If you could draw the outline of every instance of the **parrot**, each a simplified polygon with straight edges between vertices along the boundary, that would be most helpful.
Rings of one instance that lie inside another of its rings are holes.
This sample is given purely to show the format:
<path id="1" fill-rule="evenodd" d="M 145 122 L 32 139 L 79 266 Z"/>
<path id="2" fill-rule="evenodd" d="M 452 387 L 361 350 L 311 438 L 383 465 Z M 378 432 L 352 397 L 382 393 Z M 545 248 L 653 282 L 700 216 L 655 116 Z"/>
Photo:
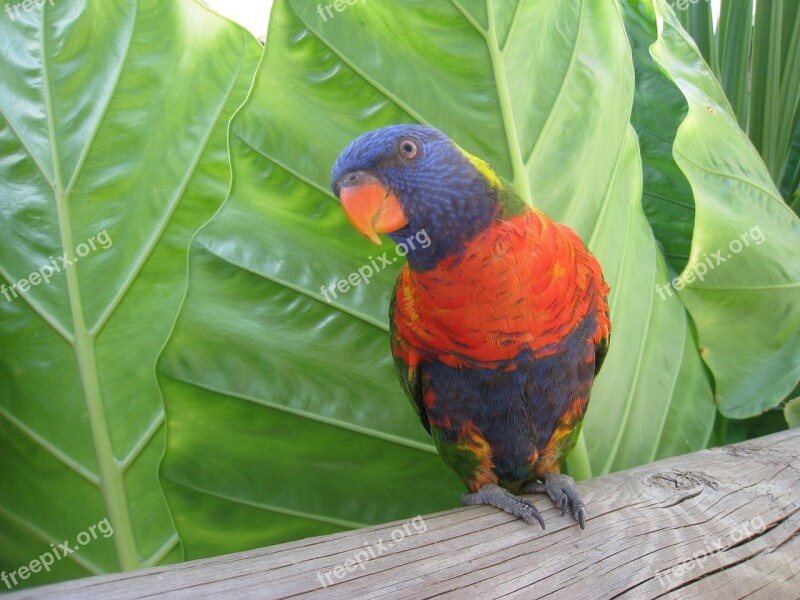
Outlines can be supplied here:
<path id="1" fill-rule="evenodd" d="M 577 441 L 593 384 L 608 351 L 611 325 L 607 299 L 609 290 L 600 265 L 574 230 L 555 222 L 523 200 L 516 190 L 485 161 L 466 152 L 441 131 L 425 125 L 399 124 L 369 131 L 356 138 L 341 153 L 332 167 L 331 187 L 352 227 L 371 241 L 381 245 L 380 233 L 400 244 L 423 231 L 431 243 L 409 247 L 389 302 L 390 345 L 399 381 L 443 461 L 455 472 L 467 488 L 460 501 L 464 506 L 490 505 L 545 529 L 544 518 L 525 494 L 547 494 L 563 514 L 568 510 L 583 530 L 588 515 L 573 478 L 562 472 L 564 460 Z"/>

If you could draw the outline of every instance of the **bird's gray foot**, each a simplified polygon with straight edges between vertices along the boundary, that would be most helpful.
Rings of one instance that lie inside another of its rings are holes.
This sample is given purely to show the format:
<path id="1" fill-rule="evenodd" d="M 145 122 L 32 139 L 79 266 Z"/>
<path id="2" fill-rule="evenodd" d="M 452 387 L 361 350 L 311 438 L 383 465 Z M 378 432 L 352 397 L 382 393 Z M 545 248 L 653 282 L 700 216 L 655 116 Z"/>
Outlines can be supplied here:
<path id="1" fill-rule="evenodd" d="M 574 517 L 579 524 L 581 529 L 585 529 L 585 523 L 587 515 L 585 507 L 575 486 L 574 480 L 565 474 L 557 473 L 545 477 L 545 483 L 528 483 L 523 486 L 524 493 L 547 493 L 550 497 L 562 511 L 563 516 L 569 508 Z"/>
<path id="2" fill-rule="evenodd" d="M 528 523 L 533 523 L 536 519 L 544 530 L 545 528 L 543 517 L 532 503 L 528 500 L 514 495 L 505 489 L 493 484 L 485 484 L 478 492 L 463 494 L 462 499 L 462 506 L 477 505 L 490 505 L 516 516 Z"/>

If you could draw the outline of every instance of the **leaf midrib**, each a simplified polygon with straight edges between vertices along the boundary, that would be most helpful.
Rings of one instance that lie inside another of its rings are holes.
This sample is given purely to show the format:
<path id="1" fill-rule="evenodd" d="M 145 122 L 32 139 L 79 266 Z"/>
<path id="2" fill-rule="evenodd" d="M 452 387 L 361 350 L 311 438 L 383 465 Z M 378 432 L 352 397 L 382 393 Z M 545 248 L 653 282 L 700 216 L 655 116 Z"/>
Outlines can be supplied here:
<path id="1" fill-rule="evenodd" d="M 532 207 L 532 194 L 526 161 L 523 157 L 517 129 L 505 66 L 505 57 L 504 50 L 501 50 L 497 36 L 493 0 L 487 0 L 488 28 L 486 39 L 487 46 L 490 56 L 506 138 L 507 145 L 512 165 L 514 187 L 526 204 Z M 513 26 L 512 22 L 506 44 L 509 42 Z"/>
<path id="2" fill-rule="evenodd" d="M 94 441 L 100 476 L 100 487 L 108 515 L 115 533 L 114 540 L 121 568 L 131 570 L 140 566 L 122 472 L 115 458 L 101 393 L 93 339 L 90 335 L 85 322 L 80 286 L 75 268 L 67 268 L 65 273 L 74 334 L 74 348 L 80 377 L 83 387 L 90 427 Z M 48 11 L 46 5 L 42 7 L 41 50 L 46 113 L 50 138 L 54 175 L 54 192 L 62 252 L 69 257 L 74 257 L 74 245 L 70 224 L 69 197 L 64 188 L 55 125 L 45 22 Z"/>
<path id="3" fill-rule="evenodd" d="M 116 295 L 91 329 L 87 326 L 78 276 L 75 269 L 66 269 L 67 293 L 72 319 L 73 333 L 62 327 L 49 313 L 26 296 L 26 300 L 32 309 L 66 339 L 74 349 L 99 469 L 99 476 L 77 469 L 80 474 L 99 487 L 109 517 L 115 532 L 114 539 L 121 568 L 129 570 L 140 566 L 130 508 L 123 475 L 164 423 L 163 409 L 156 416 L 122 461 L 116 459 L 106 416 L 96 359 L 95 345 L 96 339 L 135 280 L 163 234 L 195 173 L 213 132 L 235 87 L 243 63 L 239 61 L 236 74 L 230 79 L 230 84 L 182 182 L 150 241 L 140 254 Z M 86 142 L 70 181 L 65 188 L 58 148 L 44 24 L 46 17 L 42 16 L 41 48 L 44 90 L 55 182 L 50 182 L 40 164 L 36 163 L 42 175 L 53 187 L 61 242 L 61 251 L 69 257 L 73 256 L 74 242 L 70 225 L 69 199 L 112 102 L 128 57 L 136 24 L 135 16 L 128 36 L 126 45 L 104 105 Z M 43 445 L 65 465 L 76 470 L 72 460 L 58 452 L 51 444 Z"/>

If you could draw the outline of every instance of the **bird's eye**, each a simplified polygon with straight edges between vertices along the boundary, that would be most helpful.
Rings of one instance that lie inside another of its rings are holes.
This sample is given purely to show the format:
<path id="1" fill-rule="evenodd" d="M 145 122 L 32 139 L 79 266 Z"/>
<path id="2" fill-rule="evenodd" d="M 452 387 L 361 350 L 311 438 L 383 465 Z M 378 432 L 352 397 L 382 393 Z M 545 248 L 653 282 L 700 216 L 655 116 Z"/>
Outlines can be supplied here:
<path id="1" fill-rule="evenodd" d="M 411 159 L 415 158 L 418 153 L 418 146 L 412 141 L 407 139 L 400 142 L 399 148 L 401 155 L 406 158 Z"/>

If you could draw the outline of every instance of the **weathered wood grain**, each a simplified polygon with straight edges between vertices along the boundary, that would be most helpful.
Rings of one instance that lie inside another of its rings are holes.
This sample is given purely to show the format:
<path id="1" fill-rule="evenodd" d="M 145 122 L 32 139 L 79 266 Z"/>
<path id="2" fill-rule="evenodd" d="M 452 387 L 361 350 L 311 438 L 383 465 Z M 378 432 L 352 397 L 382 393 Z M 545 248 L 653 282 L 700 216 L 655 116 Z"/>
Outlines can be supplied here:
<path id="1" fill-rule="evenodd" d="M 403 528 L 401 522 L 178 565 L 74 581 L 8 595 L 7 599 L 34 598 L 126 599 L 159 597 L 180 598 L 460 598 L 568 598 L 572 600 L 606 598 L 800 598 L 800 428 L 732 446 L 700 452 L 578 483 L 590 514 L 585 532 L 580 530 L 569 515 L 562 517 L 550 500 L 537 496 L 536 503 L 547 523 L 547 532 L 489 507 L 462 508 L 421 518 Z M 358 556 L 361 562 L 345 562 Z"/>

